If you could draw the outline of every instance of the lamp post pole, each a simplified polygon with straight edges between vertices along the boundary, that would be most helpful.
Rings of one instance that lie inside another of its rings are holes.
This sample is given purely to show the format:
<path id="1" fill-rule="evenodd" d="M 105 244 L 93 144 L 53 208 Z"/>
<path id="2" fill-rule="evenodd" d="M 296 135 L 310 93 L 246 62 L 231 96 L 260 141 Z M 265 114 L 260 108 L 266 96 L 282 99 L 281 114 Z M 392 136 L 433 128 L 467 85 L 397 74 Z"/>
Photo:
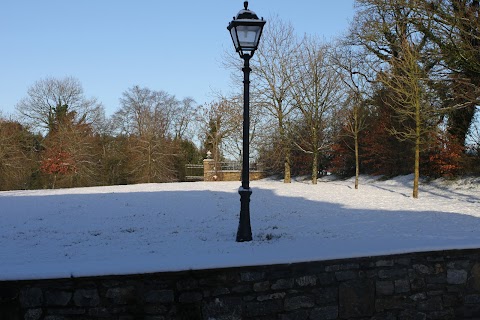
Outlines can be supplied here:
<path id="1" fill-rule="evenodd" d="M 231 35 L 236 50 L 244 61 L 244 65 L 243 69 L 244 75 L 244 104 L 243 127 L 243 144 L 242 167 L 242 184 L 239 190 L 241 206 L 239 224 L 236 239 L 237 242 L 252 241 L 252 235 L 250 219 L 250 197 L 252 193 L 249 184 L 249 142 L 250 122 L 249 109 L 250 95 L 249 91 L 250 87 L 250 60 L 258 46 L 263 28 L 266 22 L 258 17 L 254 12 L 248 9 L 248 1 L 245 1 L 243 10 L 238 13 L 229 24 L 227 28 Z"/>
<path id="2" fill-rule="evenodd" d="M 250 125 L 249 108 L 250 70 L 251 72 L 250 61 L 251 56 L 245 53 L 242 57 L 244 60 L 244 65 L 243 69 L 244 75 L 244 103 L 243 126 L 243 147 L 242 170 L 242 185 L 239 191 L 241 204 L 240 217 L 236 240 L 237 242 L 252 241 L 252 235 L 250 219 L 250 197 L 252 193 L 249 184 L 249 137 Z"/>

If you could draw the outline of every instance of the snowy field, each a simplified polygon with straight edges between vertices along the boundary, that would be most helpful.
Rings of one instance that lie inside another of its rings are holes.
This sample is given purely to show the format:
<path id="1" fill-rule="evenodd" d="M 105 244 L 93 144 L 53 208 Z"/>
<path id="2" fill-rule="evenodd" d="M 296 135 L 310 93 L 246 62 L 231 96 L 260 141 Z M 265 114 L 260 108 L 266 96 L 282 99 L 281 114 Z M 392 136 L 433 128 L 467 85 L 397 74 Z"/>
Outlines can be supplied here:
<path id="1" fill-rule="evenodd" d="M 238 192 L 240 182 L 227 182 L 159 184 L 50 190 L 0 192 L 1 221 L 0 226 L 0 280 L 31 279 L 138 273 L 295 262 L 421 251 L 464 248 L 480 248 L 480 179 L 464 179 L 456 182 L 436 181 L 421 187 L 419 200 L 411 198 L 412 175 L 382 182 L 363 176 L 359 190 L 354 190 L 352 180 L 321 180 L 314 186 L 307 181 L 284 184 L 280 181 L 266 180 L 252 182 L 251 216 L 254 241 L 247 243 L 236 243 L 235 239 L 240 205 Z"/>

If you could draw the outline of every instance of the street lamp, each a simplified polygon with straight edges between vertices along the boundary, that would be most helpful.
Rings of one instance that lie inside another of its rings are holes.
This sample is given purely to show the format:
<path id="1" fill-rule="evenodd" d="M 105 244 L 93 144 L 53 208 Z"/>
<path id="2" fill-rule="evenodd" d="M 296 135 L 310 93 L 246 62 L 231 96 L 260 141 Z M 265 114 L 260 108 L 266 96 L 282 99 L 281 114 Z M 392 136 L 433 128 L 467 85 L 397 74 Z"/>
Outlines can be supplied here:
<path id="1" fill-rule="evenodd" d="M 252 241 L 252 234 L 250 220 L 250 210 L 249 205 L 252 192 L 249 186 L 249 126 L 250 122 L 249 115 L 249 88 L 250 82 L 249 78 L 251 70 L 250 67 L 250 60 L 258 46 L 262 31 L 266 21 L 260 18 L 252 11 L 248 9 L 248 1 L 245 1 L 243 10 L 238 13 L 229 24 L 227 28 L 231 35 L 236 50 L 244 61 L 244 65 L 243 69 L 244 75 L 244 103 L 243 138 L 242 175 L 242 184 L 239 190 L 241 205 L 239 225 L 236 238 L 236 242 Z"/>

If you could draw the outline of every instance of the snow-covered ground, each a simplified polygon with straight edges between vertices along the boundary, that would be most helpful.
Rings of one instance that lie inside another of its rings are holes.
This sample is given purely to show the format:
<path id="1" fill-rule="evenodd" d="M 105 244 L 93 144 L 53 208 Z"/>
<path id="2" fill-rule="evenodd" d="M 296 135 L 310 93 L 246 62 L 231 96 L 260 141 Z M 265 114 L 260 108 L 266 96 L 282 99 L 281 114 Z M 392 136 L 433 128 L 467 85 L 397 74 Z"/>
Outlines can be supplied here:
<path id="1" fill-rule="evenodd" d="M 254 241 L 247 243 L 235 243 L 240 204 L 238 192 L 240 182 L 208 182 L 157 184 L 53 190 L 21 191 L 0 192 L 0 280 L 51 278 L 61 277 L 137 273 L 294 262 L 445 249 L 468 248 L 480 248 L 480 179 L 463 179 L 456 182 L 438 181 L 421 186 L 420 199 L 412 199 L 411 194 L 412 176 L 408 176 L 384 181 L 362 176 L 360 190 L 354 190 L 352 180 L 343 181 L 326 178 L 313 186 L 307 181 L 297 181 L 291 184 L 270 180 L 252 181 L 251 217 Z"/>

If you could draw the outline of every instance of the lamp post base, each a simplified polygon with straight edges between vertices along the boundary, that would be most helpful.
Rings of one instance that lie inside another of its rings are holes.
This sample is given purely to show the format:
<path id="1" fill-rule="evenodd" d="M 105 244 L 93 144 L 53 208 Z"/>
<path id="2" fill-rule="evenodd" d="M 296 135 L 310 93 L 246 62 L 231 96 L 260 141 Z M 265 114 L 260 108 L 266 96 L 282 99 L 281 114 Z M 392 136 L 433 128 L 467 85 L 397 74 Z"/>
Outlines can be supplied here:
<path id="1" fill-rule="evenodd" d="M 245 189 L 241 186 L 239 190 L 241 206 L 240 215 L 239 225 L 236 238 L 236 242 L 243 242 L 252 241 L 252 234 L 250 220 L 250 210 L 249 205 L 252 192 L 250 188 Z"/>

